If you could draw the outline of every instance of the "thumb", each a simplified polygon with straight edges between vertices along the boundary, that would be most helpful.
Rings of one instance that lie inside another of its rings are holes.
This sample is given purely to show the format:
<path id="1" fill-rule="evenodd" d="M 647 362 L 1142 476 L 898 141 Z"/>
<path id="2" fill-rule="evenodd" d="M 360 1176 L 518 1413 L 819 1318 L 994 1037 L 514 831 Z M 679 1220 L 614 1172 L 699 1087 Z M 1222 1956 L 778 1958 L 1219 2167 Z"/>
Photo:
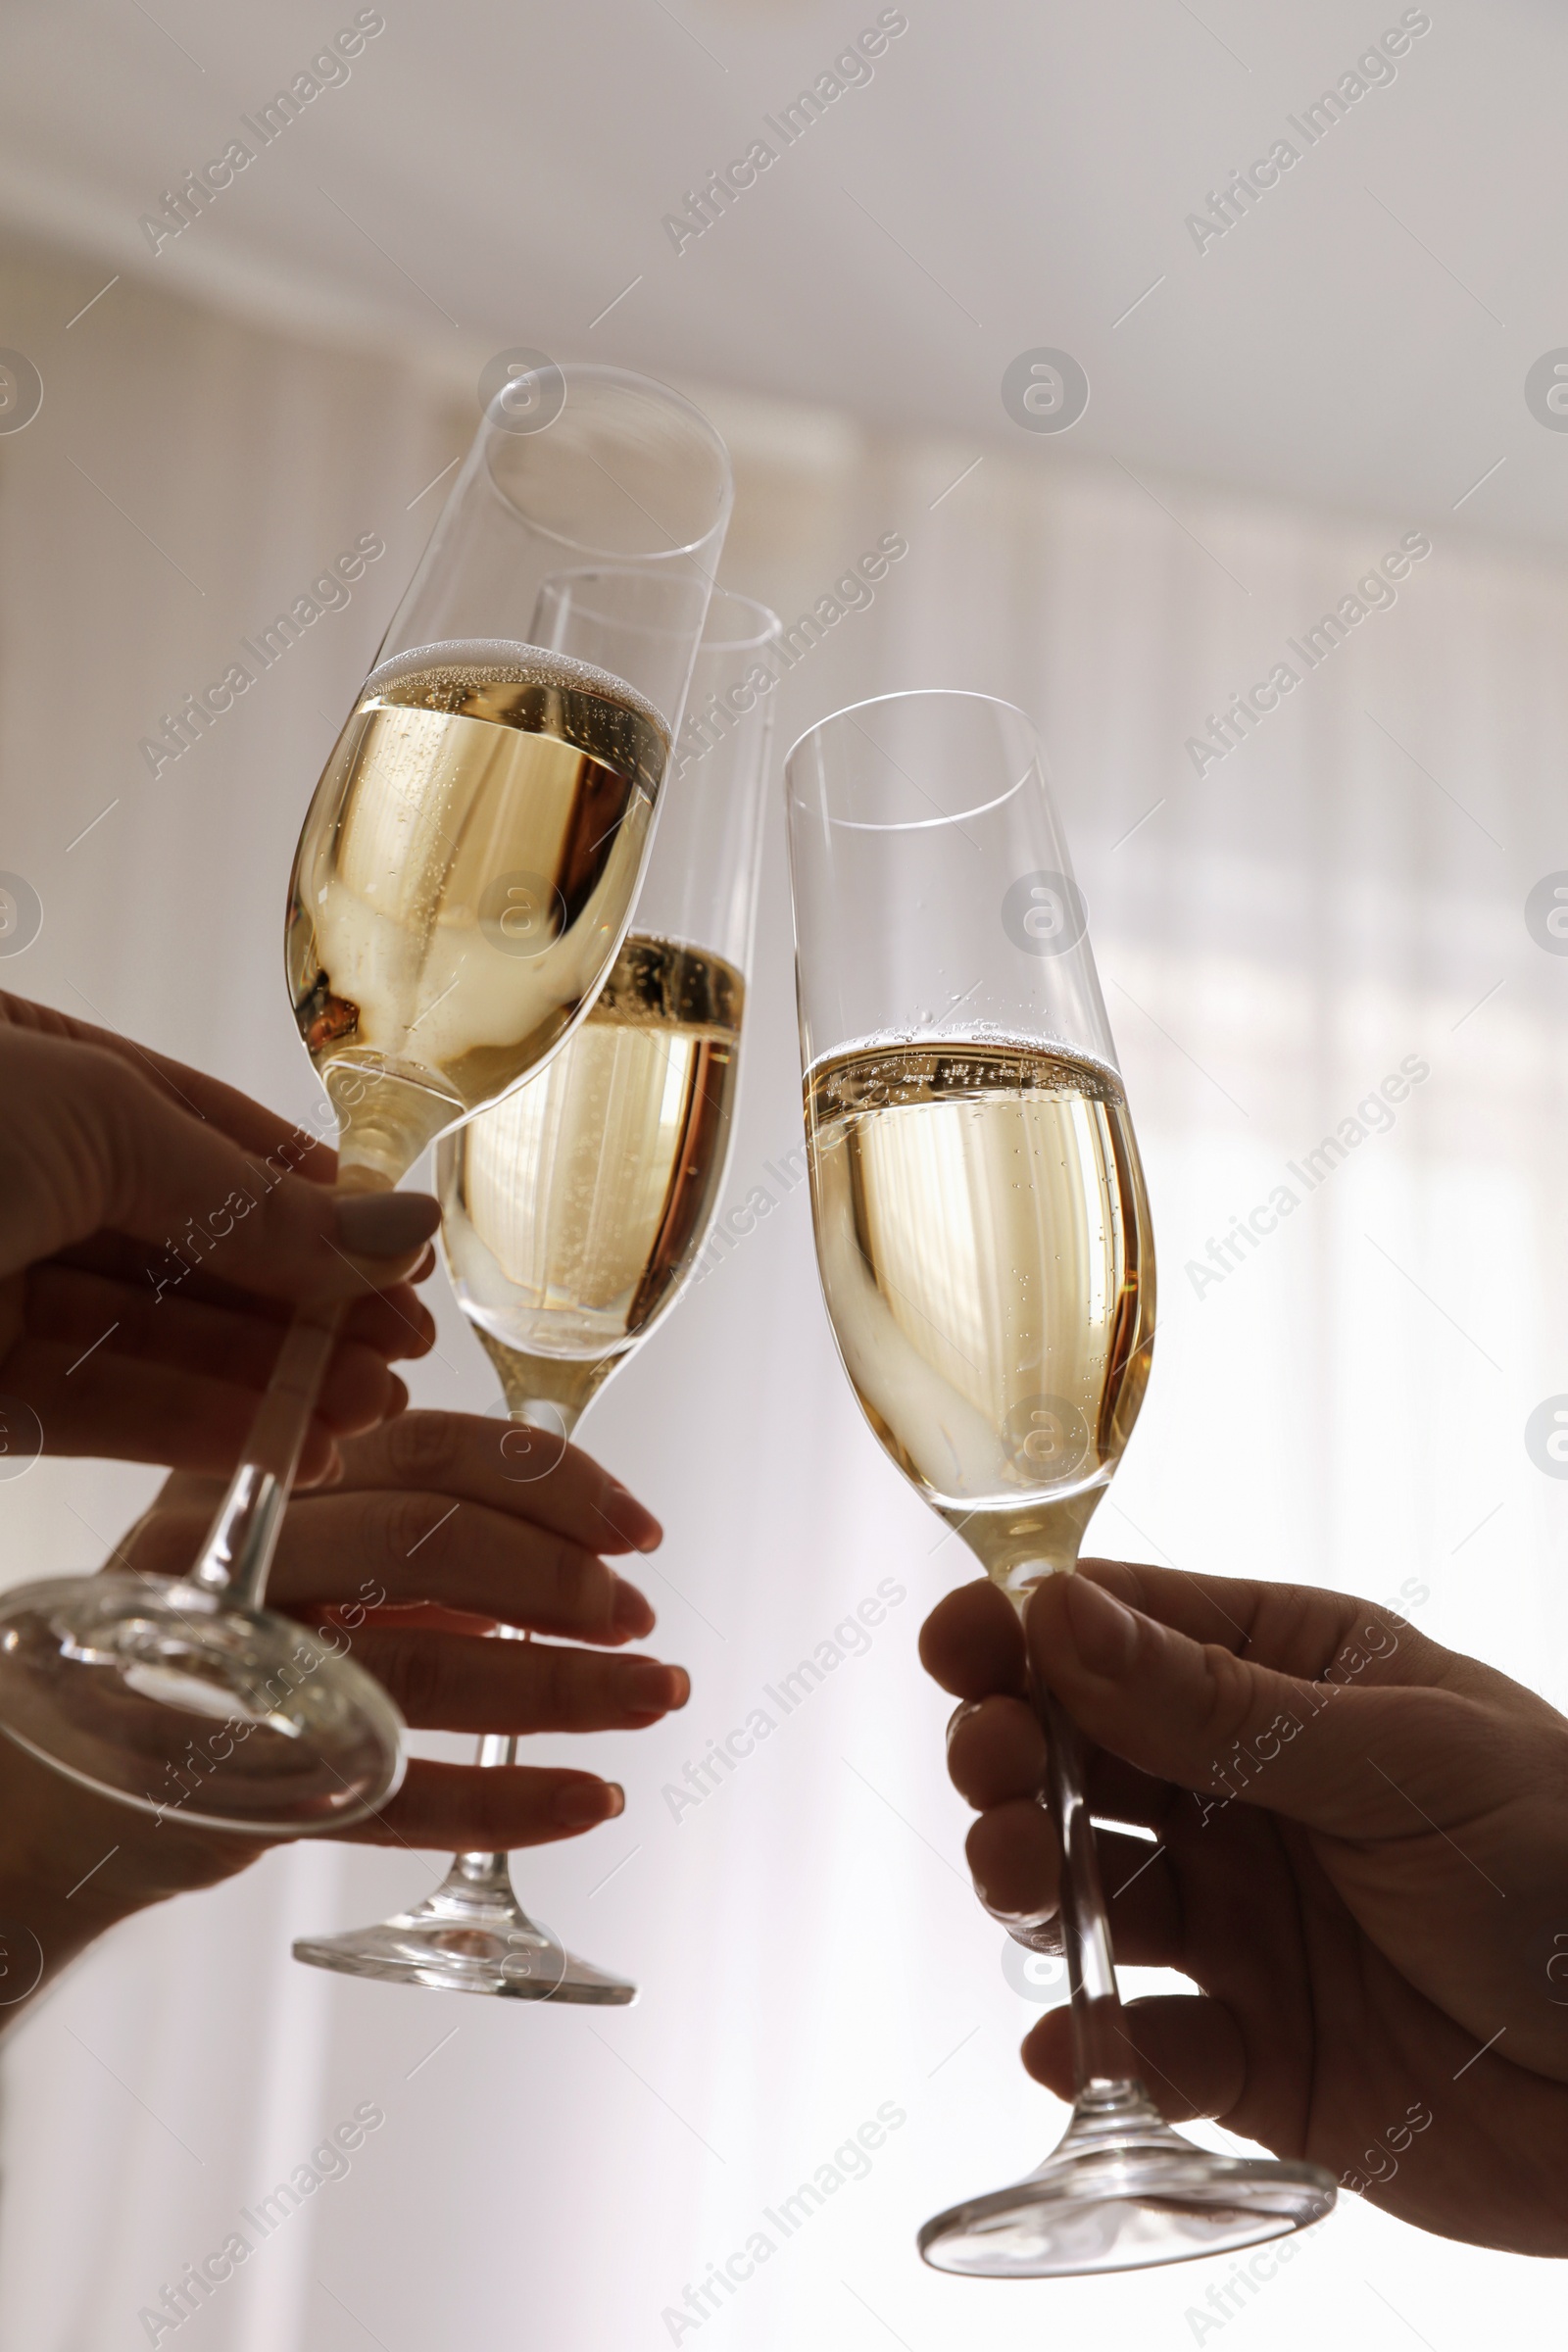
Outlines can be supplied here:
<path id="1" fill-rule="evenodd" d="M 237 1288 L 287 1301 L 328 1301 L 362 1296 L 368 1278 L 359 1259 L 372 1259 L 375 1282 L 396 1278 L 439 1223 L 439 1206 L 429 1196 L 406 1194 L 339 1195 L 291 1171 L 311 1147 L 302 1136 L 297 1152 L 286 1143 L 265 1160 L 247 1154 L 215 1124 L 190 1114 L 114 1054 L 67 1041 L 23 1036 L 3 1041 L 15 1114 L 0 1149 L 0 1194 L 8 1202 L 0 1244 L 0 1272 L 14 1271 L 107 1229 L 128 1235 L 164 1254 L 152 1271 L 157 1288 L 175 1285 L 197 1267 Z"/>
<path id="2" fill-rule="evenodd" d="M 1255 1803 L 1325 1833 L 1353 1837 L 1411 1822 L 1397 1781 L 1368 1773 L 1369 1748 L 1385 1749 L 1412 1701 L 1465 1709 L 1468 1703 L 1454 1695 L 1387 1686 L 1356 1687 L 1349 1669 L 1338 1662 L 1321 1681 L 1298 1678 L 1243 1657 L 1221 1644 L 1200 1642 L 1124 1603 L 1089 1575 L 1076 1573 L 1045 1579 L 1031 1600 L 1026 1626 L 1032 1667 L 1093 1742 L 1158 1779 L 1228 1801 Z"/>

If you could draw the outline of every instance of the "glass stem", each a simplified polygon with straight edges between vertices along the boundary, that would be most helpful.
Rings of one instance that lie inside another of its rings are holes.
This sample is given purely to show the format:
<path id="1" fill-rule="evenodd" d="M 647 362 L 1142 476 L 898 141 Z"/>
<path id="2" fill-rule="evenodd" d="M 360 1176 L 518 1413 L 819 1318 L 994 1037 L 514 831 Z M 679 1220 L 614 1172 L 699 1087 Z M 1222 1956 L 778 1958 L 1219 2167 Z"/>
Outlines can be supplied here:
<path id="1" fill-rule="evenodd" d="M 286 1334 L 240 1460 L 186 1582 L 227 1600 L 248 1608 L 260 1608 L 310 1423 L 346 1311 L 346 1302 L 299 1308 Z M 340 1191 L 389 1190 L 391 1180 L 377 1170 L 352 1164 L 339 1170 Z"/>
<path id="2" fill-rule="evenodd" d="M 1060 1915 L 1069 1977 L 1076 2092 L 1096 2099 L 1130 2085 L 1129 2040 L 1116 1983 L 1111 1940 L 1092 1823 L 1085 1793 L 1085 1746 L 1080 1731 L 1030 1664 L 1030 1695 L 1048 1739 L 1050 1805 L 1061 1843 Z"/>
<path id="3" fill-rule="evenodd" d="M 493 1852 L 459 1852 L 453 1859 L 446 1882 L 447 1888 L 485 1899 L 517 1900 L 510 1879 L 510 1857 L 505 1850 Z M 484 1768 L 515 1763 L 517 1742 L 514 1736 L 487 1735 L 479 1740 L 475 1761 Z M 494 1638 L 526 1639 L 514 1629 L 498 1627 Z"/>
<path id="4" fill-rule="evenodd" d="M 515 1897 L 511 1882 L 509 1856 L 506 1851 L 458 1853 L 455 1857 L 446 1883 L 468 1891 Z M 507 1401 L 512 1422 L 558 1430 L 564 1440 L 569 1443 L 583 1408 L 554 1399 L 532 1399 L 514 1394 L 509 1381 Z M 475 1761 L 482 1768 L 514 1765 L 517 1748 L 516 1736 L 485 1735 L 479 1739 Z M 492 1639 L 528 1640 L 526 1632 L 501 1624 Z"/>
<path id="5" fill-rule="evenodd" d="M 289 1329 L 239 1462 L 187 1582 L 241 1605 L 255 1609 L 261 1605 L 306 1434 L 344 1313 L 339 1305 L 298 1315 Z"/>

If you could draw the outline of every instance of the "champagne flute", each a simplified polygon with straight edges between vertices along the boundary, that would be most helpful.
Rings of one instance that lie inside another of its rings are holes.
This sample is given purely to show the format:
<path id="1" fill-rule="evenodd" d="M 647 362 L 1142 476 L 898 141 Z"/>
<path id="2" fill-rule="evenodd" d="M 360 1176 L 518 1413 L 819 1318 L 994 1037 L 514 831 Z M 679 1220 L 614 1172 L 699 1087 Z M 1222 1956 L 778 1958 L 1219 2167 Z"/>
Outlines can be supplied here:
<path id="1" fill-rule="evenodd" d="M 593 1013 L 544 1072 L 442 1141 L 438 1160 L 445 1254 L 460 1302 L 499 1372 L 512 1427 L 500 1443 L 518 1479 L 549 1475 L 587 1405 L 671 1307 L 702 1250 L 718 1204 L 731 1134 L 756 887 L 772 675 L 764 660 L 780 629 L 767 609 L 719 590 L 713 598 L 653 854 L 627 937 Z M 412 1908 L 370 1928 L 295 1942 L 296 1959 L 341 1972 L 433 1988 L 582 2003 L 624 2004 L 636 1996 L 632 1984 L 574 1955 L 521 1908 L 505 1852 L 457 1854 L 441 1886 Z M 513 1765 L 518 1742 L 499 1734 L 480 1740 L 480 1765 Z"/>
<path id="2" fill-rule="evenodd" d="M 818 1266 L 840 1355 L 866 1418 L 894 1461 L 1021 1611 L 1044 1577 L 1074 1572 L 1085 1528 L 1118 1464 L 1146 1389 L 1154 1317 L 1153 1250 L 1142 1171 L 1065 842 L 1051 802 L 1039 738 L 1022 711 L 981 695 L 919 691 L 841 710 L 799 740 L 786 766 L 808 1147 Z M 1305 2226 L 1332 2208 L 1333 2180 L 1315 2166 L 1209 2154 L 1168 2129 L 1130 2067 L 1084 1779 L 1084 1745 L 1058 1701 L 1036 1680 L 1031 1693 L 1049 1740 L 1050 1801 L 1062 1851 L 1060 1915 L 1003 1922 L 1033 1949 L 1067 1949 L 1078 2098 L 1060 2146 L 1019 2184 L 964 2201 L 924 2225 L 919 2249 L 932 2267 L 971 2277 L 1033 2278 L 1124 2270 L 1234 2249 Z"/>
<path id="3" fill-rule="evenodd" d="M 393 1187 L 429 1142 L 540 1067 L 593 1005 L 630 916 L 728 515 L 732 488 L 724 445 L 693 406 L 659 384 L 610 368 L 542 367 L 503 385 L 491 404 L 305 816 L 289 895 L 285 962 L 298 1026 L 340 1126 L 339 1186 L 350 1191 Z M 197 1560 L 183 1578 L 107 1574 L 18 1588 L 0 1607 L 0 1725 L 20 1743 L 75 1779 L 141 1809 L 210 1827 L 288 1835 L 349 1823 L 375 1809 L 398 1787 L 403 1767 L 401 1716 L 384 1690 L 333 1642 L 262 1607 L 266 1575 L 342 1310 L 305 1306 L 288 1332 L 241 1460 Z M 564 582 L 599 579 L 588 617 Z"/>

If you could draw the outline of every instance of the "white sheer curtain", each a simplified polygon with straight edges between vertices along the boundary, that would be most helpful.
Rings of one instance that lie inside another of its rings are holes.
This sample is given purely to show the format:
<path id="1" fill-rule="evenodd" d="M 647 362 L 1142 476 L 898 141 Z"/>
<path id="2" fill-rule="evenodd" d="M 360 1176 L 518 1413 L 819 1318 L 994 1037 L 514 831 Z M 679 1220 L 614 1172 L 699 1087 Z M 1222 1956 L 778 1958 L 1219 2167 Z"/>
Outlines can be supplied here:
<path id="1" fill-rule="evenodd" d="M 108 2352 L 149 2340 L 137 2316 L 365 2102 L 386 2121 L 178 2331 L 199 2352 L 448 2352 L 514 2338 L 594 2352 L 685 2343 L 958 2352 L 981 2328 L 1000 2352 L 1055 2334 L 1113 2346 L 1208 2340 L 1210 2268 L 1009 2292 L 936 2278 L 915 2262 L 912 2229 L 935 2206 L 1012 2177 L 1054 2140 L 1061 2119 L 1012 2055 L 1031 2017 L 961 1872 L 962 1812 L 942 1775 L 943 1701 L 916 1667 L 917 1622 L 966 1563 L 879 1454 L 835 1365 L 812 1268 L 799 1140 L 787 896 L 775 799 L 732 1202 L 746 1231 L 593 1415 L 587 1441 L 665 1517 L 657 1644 L 694 1670 L 691 1708 L 653 1735 L 599 1743 L 630 1801 L 612 1831 L 517 1865 L 525 1897 L 580 1948 L 636 1974 L 644 1998 L 629 2014 L 543 2013 L 334 1981 L 291 1966 L 290 1936 L 372 1917 L 424 1889 L 438 1857 L 299 1847 L 225 1889 L 136 1921 L 84 1963 L 7 2046 L 0 2124 L 0 2338 L 37 2352 Z M 1067 448 L 911 445 L 827 416 L 712 403 L 737 451 L 740 497 L 725 575 L 793 617 L 825 597 L 847 607 L 780 690 L 779 740 L 841 702 L 916 683 L 958 683 L 1021 701 L 1050 740 L 1151 1179 L 1167 1309 L 1143 1423 L 1096 1539 L 1107 1550 L 1405 1595 L 1417 1622 L 1564 1700 L 1564 1496 L 1525 1454 L 1526 1414 L 1568 1383 L 1560 1337 L 1568 1269 L 1557 1209 L 1567 964 L 1532 941 L 1522 905 L 1563 851 L 1565 576 L 1429 515 L 1322 516 L 1074 463 Z M 312 1094 L 280 993 L 280 892 L 304 798 L 442 492 L 417 495 L 465 442 L 471 412 L 413 368 L 330 354 L 159 302 L 127 283 L 70 332 L 94 335 L 96 390 L 65 389 L 0 456 L 0 862 L 40 892 L 45 928 L 3 982 L 109 1021 L 302 1112 Z M 1225 2328 L 1278 2345 L 1508 2335 L 1545 2318 L 1552 2283 L 1535 2265 L 1427 2240 L 1350 2201 Z M 152 779 L 137 743 L 363 532 L 388 550 L 199 746 Z M 46 1463 L 0 1488 L 4 1577 L 96 1562 L 150 1482 L 105 1466 Z M 1226 758 L 1197 774 L 1185 744 L 1270 668 L 1408 532 L 1433 550 Z M 60 259 L 15 253 L 3 266 L 12 340 L 47 362 L 97 276 Z M 492 1383 L 457 1316 L 444 1306 L 440 1353 L 416 1375 L 420 1400 L 483 1409 Z M 789 1714 L 764 1694 L 880 1590 L 888 1614 Z M 775 1726 L 732 1775 L 677 1805 L 687 1767 L 760 1706 Z M 1422 1074 L 1388 1126 L 1356 1107 L 1400 1066 Z M 889 538 L 907 543 L 864 606 L 848 567 Z M 1252 1249 L 1228 1235 L 1285 1186 L 1298 1201 Z M 1343 1128 L 1347 1156 L 1309 1190 L 1307 1155 Z M 811 2180 L 824 2199 L 785 2234 L 779 2205 Z M 864 2165 L 846 2146 L 879 2114 L 886 2136 Z"/>

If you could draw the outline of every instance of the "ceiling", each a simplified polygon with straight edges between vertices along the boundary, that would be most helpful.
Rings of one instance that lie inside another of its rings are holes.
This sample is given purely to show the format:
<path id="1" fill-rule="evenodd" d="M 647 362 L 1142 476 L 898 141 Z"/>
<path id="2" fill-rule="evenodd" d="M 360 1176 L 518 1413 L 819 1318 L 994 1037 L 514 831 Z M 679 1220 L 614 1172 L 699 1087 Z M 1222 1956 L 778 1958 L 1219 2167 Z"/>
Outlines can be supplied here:
<path id="1" fill-rule="evenodd" d="M 320 333 L 393 346 L 464 380 L 508 346 L 594 357 L 952 436 L 956 466 L 1006 438 L 1047 466 L 1094 452 L 1139 474 L 1193 475 L 1423 524 L 1559 545 L 1568 535 L 1568 437 L 1531 413 L 1524 379 L 1541 356 L 1568 343 L 1567 21 L 1544 0 L 1433 0 L 1428 29 L 1311 144 L 1287 124 L 1414 11 L 1386 0 L 1319 0 L 1310 11 L 1243 0 L 1107 0 L 1096 9 L 1006 0 L 880 11 L 873 0 L 580 0 L 553 9 L 475 0 L 386 0 L 383 25 L 268 146 L 243 128 L 357 15 L 279 0 L 265 11 L 180 0 L 10 0 L 0 47 L 0 220 L 97 257 L 104 269 Z M 1064 350 L 1088 374 L 1089 407 L 1067 436 L 1024 427 L 1003 406 L 1002 377 L 1020 353 Z M 141 217 L 237 136 L 258 152 L 188 227 L 152 247 Z M 906 24 L 787 147 L 772 122 L 882 15 Z M 1228 174 L 1288 139 L 1299 159 L 1201 251 L 1188 222 Z M 664 218 L 760 137 L 780 152 L 679 252 Z M 73 364 L 91 365 L 91 314 L 73 330 Z"/>

